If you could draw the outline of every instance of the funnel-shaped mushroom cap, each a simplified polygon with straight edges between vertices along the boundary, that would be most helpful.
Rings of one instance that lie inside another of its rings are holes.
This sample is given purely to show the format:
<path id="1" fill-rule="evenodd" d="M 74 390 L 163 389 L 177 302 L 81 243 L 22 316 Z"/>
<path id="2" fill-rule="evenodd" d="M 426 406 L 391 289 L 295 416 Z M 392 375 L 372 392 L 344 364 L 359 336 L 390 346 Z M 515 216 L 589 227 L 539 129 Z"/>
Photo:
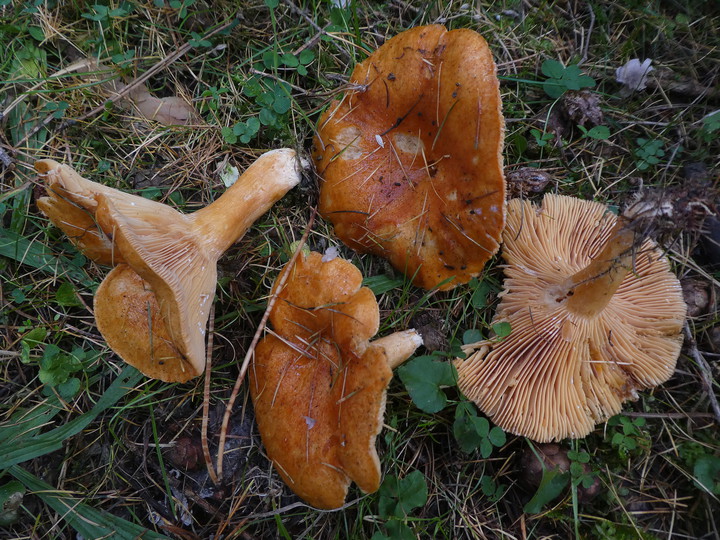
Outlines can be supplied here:
<path id="1" fill-rule="evenodd" d="M 125 193 L 84 179 L 68 167 L 49 160 L 37 161 L 36 169 L 46 176 L 50 197 L 44 208 L 77 207 L 79 216 L 91 216 L 94 226 L 85 229 L 107 240 L 107 244 L 92 251 L 100 254 L 98 262 L 123 260 L 130 267 L 108 275 L 96 297 L 98 326 L 115 352 L 128 362 L 147 374 L 160 373 L 163 380 L 178 382 L 185 381 L 201 373 L 205 364 L 204 337 L 209 311 L 216 285 L 216 263 L 221 254 L 245 233 L 249 226 L 300 180 L 297 158 L 293 150 L 284 149 L 265 153 L 215 202 L 191 215 L 184 215 L 166 205 Z M 153 325 L 151 344 L 137 345 L 136 340 L 146 338 L 146 333 L 132 337 L 131 328 L 138 328 L 134 322 L 140 318 L 148 319 L 148 304 L 144 299 L 149 287 L 155 298 L 154 309 L 159 309 L 164 324 L 159 335 L 154 334 L 157 325 Z M 77 225 L 65 218 L 62 228 L 67 231 Z M 114 302 L 123 299 L 116 312 L 105 302 Z M 161 360 L 163 365 L 148 369 L 148 362 Z M 153 350 L 155 346 L 162 347 L 148 357 L 139 351 Z M 168 357 L 168 349 L 176 352 L 174 360 Z M 82 249 L 84 245 L 76 237 L 77 245 Z M 111 316 L 113 323 L 102 319 Z M 67 215 L 73 220 L 75 213 Z"/>
<path id="2" fill-rule="evenodd" d="M 250 372 L 250 388 L 260 433 L 268 455 L 289 487 L 308 503 L 319 508 L 337 508 L 343 504 L 351 481 L 355 481 L 364 492 L 372 492 L 378 489 L 381 477 L 380 464 L 375 448 L 375 439 L 382 426 L 387 386 L 392 376 L 392 368 L 408 358 L 423 341 L 414 330 L 392 334 L 373 343 L 368 341 L 378 330 L 379 311 L 373 293 L 361 285 L 362 277 L 358 269 L 340 257 L 324 263 L 319 253 L 300 255 L 294 267 L 285 269 L 290 275 L 270 316 L 273 331 L 259 343 Z"/>
<path id="3" fill-rule="evenodd" d="M 121 351 L 124 359 L 149 377 L 174 382 L 184 382 L 197 375 L 198 367 L 191 364 L 187 359 L 187 355 L 179 351 L 167 329 L 158 306 L 156 296 L 150 285 L 146 282 L 126 264 L 120 264 L 111 270 L 96 292 L 94 310 L 98 328 L 106 340 L 109 347 L 116 351 Z M 141 305 L 145 309 L 137 309 Z"/>
<path id="4" fill-rule="evenodd" d="M 617 218 L 601 204 L 567 197 L 546 195 L 541 208 L 517 199 L 509 202 L 507 227 L 503 234 L 506 280 L 494 321 L 510 323 L 511 333 L 507 338 L 485 342 L 481 349 L 466 360 L 456 360 L 461 391 L 498 425 L 507 431 L 542 442 L 585 436 L 600 422 L 619 412 L 623 401 L 637 398 L 637 390 L 653 387 L 665 381 L 672 375 L 682 342 L 681 332 L 686 310 L 679 282 L 670 270 L 668 261 L 649 239 L 629 258 L 632 271 L 621 275 L 616 292 L 593 314 L 586 306 L 597 302 L 597 297 L 575 298 L 585 293 L 578 281 L 568 290 L 566 285 L 572 276 L 580 275 L 602 259 L 601 254 L 625 229 L 616 227 Z M 588 276 L 582 282 L 586 284 L 596 280 L 607 290 L 605 277 L 622 270 L 611 260 L 606 275 Z M 577 306 L 571 300 L 581 300 Z"/>
<path id="5" fill-rule="evenodd" d="M 322 179 L 319 212 L 333 223 L 337 236 L 355 250 L 381 255 L 427 290 L 446 280 L 444 290 L 471 280 L 498 249 L 505 211 L 505 185 L 502 163 L 504 122 L 495 63 L 485 40 L 471 29 L 447 30 L 441 25 L 418 27 L 396 35 L 355 68 L 349 84 L 354 87 L 328 109 L 320 119 L 312 153 Z"/>

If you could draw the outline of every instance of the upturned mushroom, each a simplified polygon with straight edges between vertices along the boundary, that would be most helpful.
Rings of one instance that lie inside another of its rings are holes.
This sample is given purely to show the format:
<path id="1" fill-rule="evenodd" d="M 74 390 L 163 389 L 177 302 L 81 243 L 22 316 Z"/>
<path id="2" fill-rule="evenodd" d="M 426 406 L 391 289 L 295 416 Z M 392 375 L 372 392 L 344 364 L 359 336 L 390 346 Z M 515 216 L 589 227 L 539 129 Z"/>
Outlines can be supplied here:
<path id="1" fill-rule="evenodd" d="M 319 213 L 333 223 L 336 235 L 354 250 L 383 256 L 421 287 L 448 289 L 469 281 L 497 251 L 505 214 L 505 186 L 502 156 L 504 125 L 496 68 L 488 45 L 480 35 L 470 29 L 447 30 L 441 25 L 417 27 L 394 36 L 355 68 L 343 98 L 333 103 L 320 118 L 312 152 L 321 179 Z"/>
<path id="2" fill-rule="evenodd" d="M 510 323 L 511 335 L 475 344 L 477 351 L 465 360 L 456 360 L 460 390 L 504 430 L 541 442 L 583 437 L 598 423 L 619 412 L 624 401 L 637 398 L 637 391 L 659 385 L 672 375 L 682 342 L 682 330 L 686 309 L 679 281 L 670 270 L 669 263 L 653 242 L 640 236 L 654 213 L 642 203 L 632 205 L 618 218 L 600 203 L 546 194 L 541 207 L 517 199 L 510 202 L 502 256 L 506 262 L 504 292 L 493 321 Z"/>
<path id="3" fill-rule="evenodd" d="M 216 262 L 226 249 L 244 235 L 249 226 L 300 180 L 300 171 L 295 152 L 289 148 L 265 153 L 216 201 L 192 214 L 184 215 L 168 206 L 84 179 L 69 167 L 50 160 L 39 160 L 34 166 L 47 183 L 48 197 L 38 200 L 39 207 L 86 255 L 102 264 L 117 264 L 98 288 L 95 299 L 95 314 L 98 327 L 111 348 L 125 361 L 151 377 L 173 382 L 184 382 L 200 374 L 205 366 L 205 331 L 217 279 Z"/>
<path id="4" fill-rule="evenodd" d="M 300 254 L 295 265 L 282 271 L 290 274 L 282 290 L 277 290 L 283 274 L 278 279 L 274 288 L 279 296 L 269 318 L 272 329 L 258 345 L 249 373 L 250 389 L 260 434 L 268 456 L 287 485 L 306 502 L 317 508 L 330 509 L 342 506 L 352 480 L 366 493 L 375 492 L 380 485 L 381 471 L 374 440 L 382 428 L 387 387 L 392 377 L 392 369 L 408 358 L 423 341 L 414 330 L 395 333 L 371 342 L 379 327 L 379 310 L 372 290 L 362 286 L 361 272 L 348 261 L 338 258 L 324 262 L 320 253 Z"/>

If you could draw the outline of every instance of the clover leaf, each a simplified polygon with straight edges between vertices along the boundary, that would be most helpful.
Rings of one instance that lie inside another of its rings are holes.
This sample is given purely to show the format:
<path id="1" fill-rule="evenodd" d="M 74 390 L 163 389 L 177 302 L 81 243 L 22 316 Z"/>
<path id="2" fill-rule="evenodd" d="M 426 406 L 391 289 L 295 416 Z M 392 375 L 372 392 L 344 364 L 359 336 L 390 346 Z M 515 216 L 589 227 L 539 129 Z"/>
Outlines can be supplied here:
<path id="1" fill-rule="evenodd" d="M 549 78 L 543 82 L 543 87 L 547 95 L 553 98 L 558 98 L 568 90 L 578 90 L 588 87 L 594 87 L 596 83 L 594 79 L 588 75 L 584 75 L 578 65 L 563 66 L 558 60 L 548 59 L 543 62 L 541 69 L 542 73 Z"/>
<path id="2" fill-rule="evenodd" d="M 720 494 L 720 457 L 709 455 L 703 455 L 695 463 L 693 471 L 696 481 L 711 493 L 716 494 Z"/>
<path id="3" fill-rule="evenodd" d="M 394 475 L 387 476 L 383 482 L 379 490 L 379 515 L 385 519 L 392 517 L 404 518 L 415 508 L 423 506 L 427 502 L 428 493 L 427 486 L 424 475 L 420 471 L 415 470 L 402 479 Z"/>
<path id="4" fill-rule="evenodd" d="M 427 413 L 437 413 L 447 405 L 447 397 L 441 387 L 446 386 L 455 386 L 457 379 L 457 373 L 453 365 L 447 362 L 437 361 L 431 356 L 419 356 L 398 369 L 399 376 L 416 406 Z"/>
<path id="5" fill-rule="evenodd" d="M 39 378 L 41 382 L 50 386 L 57 386 L 67 382 L 71 373 L 78 371 L 83 368 L 78 356 L 84 356 L 83 350 L 77 350 L 72 354 L 67 354 L 54 344 L 48 344 L 45 349 L 44 354 L 39 363 L 40 367 Z"/>
<path id="6" fill-rule="evenodd" d="M 506 434 L 502 429 L 496 426 L 491 428 L 488 420 L 483 417 L 479 417 L 473 404 L 467 401 L 462 401 L 456 406 L 455 419 L 453 426 L 453 433 L 460 447 L 464 452 L 469 453 L 479 448 L 482 458 L 488 458 L 492 453 L 493 447 L 502 447 L 506 442 Z"/>

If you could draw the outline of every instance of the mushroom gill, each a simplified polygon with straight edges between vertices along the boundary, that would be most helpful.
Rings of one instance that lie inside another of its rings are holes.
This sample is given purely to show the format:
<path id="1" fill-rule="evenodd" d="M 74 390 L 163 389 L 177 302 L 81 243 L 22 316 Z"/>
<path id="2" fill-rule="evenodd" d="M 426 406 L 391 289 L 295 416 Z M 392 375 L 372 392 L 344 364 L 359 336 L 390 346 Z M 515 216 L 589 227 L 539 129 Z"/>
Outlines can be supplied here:
<path id="1" fill-rule="evenodd" d="M 81 250 L 91 247 L 85 254 L 104 264 L 123 263 L 127 268 L 112 272 L 106 277 L 95 298 L 95 308 L 99 328 L 114 351 L 127 362 L 144 372 L 168 381 L 183 382 L 200 374 L 205 366 L 205 330 L 217 282 L 216 262 L 226 249 L 244 235 L 249 226 L 300 180 L 299 162 L 293 149 L 269 151 L 259 157 L 222 196 L 206 207 L 194 213 L 185 215 L 165 205 L 84 179 L 69 167 L 50 160 L 36 161 L 35 168 L 46 180 L 49 197 L 38 202 L 42 210 L 49 210 L 48 217 L 65 231 Z M 149 333 L 132 333 L 142 328 L 133 323 L 144 318 L 156 324 L 147 323 Z M 151 305 L 145 300 L 148 289 L 156 302 Z M 159 310 L 163 324 L 151 313 L 155 309 Z M 70 208 L 72 212 L 62 213 L 63 208 Z M 100 239 L 89 244 L 87 238 Z"/>
<path id="2" fill-rule="evenodd" d="M 540 208 L 519 199 L 510 201 L 502 256 L 506 262 L 504 290 L 493 322 L 508 322 L 512 333 L 503 339 L 491 339 L 476 345 L 480 349 L 465 360 L 456 360 L 461 391 L 502 429 L 542 442 L 585 436 L 600 422 L 619 412 L 624 401 L 637 398 L 637 391 L 656 386 L 671 377 L 682 342 L 681 332 L 686 310 L 680 285 L 663 254 L 649 238 L 643 241 L 637 238 L 637 207 L 616 218 L 602 204 L 562 196 L 546 195 Z"/>

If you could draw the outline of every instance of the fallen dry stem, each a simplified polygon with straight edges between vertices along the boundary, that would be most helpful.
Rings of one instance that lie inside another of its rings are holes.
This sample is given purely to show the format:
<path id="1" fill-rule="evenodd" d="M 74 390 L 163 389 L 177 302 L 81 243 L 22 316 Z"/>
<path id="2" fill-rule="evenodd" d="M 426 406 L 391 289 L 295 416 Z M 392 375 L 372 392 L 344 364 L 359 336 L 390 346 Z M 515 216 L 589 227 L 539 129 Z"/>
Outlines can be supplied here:
<path id="1" fill-rule="evenodd" d="M 686 342 L 691 356 L 697 364 L 699 368 L 704 388 L 708 396 L 709 402 L 715 418 L 716 423 L 720 424 L 720 404 L 713 388 L 712 371 L 708 363 L 698 348 L 695 340 L 686 320 L 684 326 L 684 330 Z"/>
<path id="2" fill-rule="evenodd" d="M 213 466 L 209 448 L 207 435 L 209 414 L 210 395 L 211 365 L 214 331 L 214 314 L 215 310 L 213 302 L 210 308 L 209 314 L 208 333 L 204 385 L 204 389 L 201 434 L 201 444 L 208 474 L 212 482 L 216 485 L 218 484 L 218 477 Z"/>
<path id="3" fill-rule="evenodd" d="M 223 473 L 223 462 L 225 442 L 231 413 L 241 385 L 247 371 L 250 361 L 254 354 L 255 349 L 260 339 L 276 301 L 279 293 L 283 288 L 291 272 L 285 272 L 269 298 L 267 307 L 246 354 L 225 410 L 219 438 L 217 462 L 217 478 L 222 481 Z M 312 211 L 303 235 L 299 241 L 296 249 L 287 265 L 288 269 L 293 266 L 306 242 L 314 223 L 317 212 L 316 206 Z"/>

